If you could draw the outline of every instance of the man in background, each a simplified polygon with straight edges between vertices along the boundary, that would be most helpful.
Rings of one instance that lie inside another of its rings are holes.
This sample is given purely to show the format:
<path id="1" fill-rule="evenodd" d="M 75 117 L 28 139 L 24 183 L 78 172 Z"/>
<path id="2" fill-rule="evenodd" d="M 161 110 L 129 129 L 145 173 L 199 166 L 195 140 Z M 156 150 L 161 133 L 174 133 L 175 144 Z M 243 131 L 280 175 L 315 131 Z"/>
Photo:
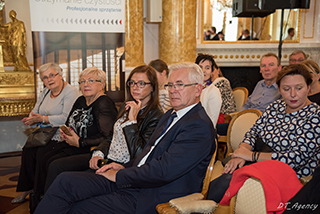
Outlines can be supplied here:
<path id="1" fill-rule="evenodd" d="M 292 52 L 289 57 L 289 62 L 290 66 L 292 64 L 299 64 L 303 61 L 307 59 L 307 57 L 305 53 L 303 51 L 299 50 L 296 50 Z"/>
<path id="2" fill-rule="evenodd" d="M 281 69 L 282 67 L 279 60 L 278 56 L 273 53 L 268 53 L 263 55 L 260 61 L 260 73 L 262 74 L 263 80 L 259 81 L 254 89 L 253 93 L 248 97 L 247 101 L 242 108 L 241 111 L 248 109 L 257 109 L 263 112 L 269 104 L 278 99 L 282 97 L 279 93 L 278 88 L 276 84 L 276 78 L 277 74 Z"/>

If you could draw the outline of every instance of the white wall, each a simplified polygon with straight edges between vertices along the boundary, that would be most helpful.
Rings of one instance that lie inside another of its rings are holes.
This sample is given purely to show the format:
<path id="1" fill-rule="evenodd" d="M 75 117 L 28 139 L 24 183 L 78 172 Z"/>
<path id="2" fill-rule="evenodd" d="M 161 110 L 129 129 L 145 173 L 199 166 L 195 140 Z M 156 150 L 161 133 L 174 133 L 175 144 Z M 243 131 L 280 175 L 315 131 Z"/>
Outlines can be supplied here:
<path id="1" fill-rule="evenodd" d="M 159 23 L 148 23 L 144 22 L 144 61 L 147 65 L 151 60 L 158 59 L 159 57 Z M 147 8 L 146 3 L 147 5 L 147 0 L 144 0 L 144 17 L 146 17 L 147 12 Z"/>

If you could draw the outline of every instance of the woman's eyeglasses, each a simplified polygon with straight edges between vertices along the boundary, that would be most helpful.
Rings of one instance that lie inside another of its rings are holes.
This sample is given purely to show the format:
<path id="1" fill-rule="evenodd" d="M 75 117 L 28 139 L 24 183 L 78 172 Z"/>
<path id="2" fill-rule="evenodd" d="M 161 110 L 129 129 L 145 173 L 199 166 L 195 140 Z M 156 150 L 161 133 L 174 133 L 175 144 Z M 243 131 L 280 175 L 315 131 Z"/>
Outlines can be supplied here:
<path id="1" fill-rule="evenodd" d="M 53 74 L 51 73 L 50 72 L 49 76 L 44 76 L 42 79 L 42 81 L 45 81 L 49 79 L 52 79 L 60 73 Z"/>
<path id="2" fill-rule="evenodd" d="M 152 84 L 150 82 L 146 83 L 148 82 L 140 81 L 136 82 L 132 81 L 128 81 L 127 84 L 127 86 L 132 87 L 134 87 L 134 85 L 137 85 L 138 88 L 143 88 L 148 84 Z"/>
<path id="3" fill-rule="evenodd" d="M 87 80 L 83 80 L 79 81 L 79 85 L 83 84 L 82 85 L 86 83 L 84 82 L 88 82 L 88 84 L 93 84 L 95 82 L 101 82 L 101 80 L 97 80 L 89 79 Z"/>

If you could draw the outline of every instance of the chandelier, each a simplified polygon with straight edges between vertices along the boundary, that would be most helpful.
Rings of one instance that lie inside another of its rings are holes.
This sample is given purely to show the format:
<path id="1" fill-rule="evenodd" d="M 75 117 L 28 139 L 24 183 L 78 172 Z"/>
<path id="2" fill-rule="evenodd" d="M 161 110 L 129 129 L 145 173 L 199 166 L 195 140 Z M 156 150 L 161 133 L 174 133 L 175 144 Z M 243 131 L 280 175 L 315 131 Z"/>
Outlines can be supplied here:
<path id="1" fill-rule="evenodd" d="M 233 1 L 231 0 L 211 0 L 211 9 L 215 9 L 219 11 L 224 10 L 227 8 L 232 8 L 232 5 Z"/>

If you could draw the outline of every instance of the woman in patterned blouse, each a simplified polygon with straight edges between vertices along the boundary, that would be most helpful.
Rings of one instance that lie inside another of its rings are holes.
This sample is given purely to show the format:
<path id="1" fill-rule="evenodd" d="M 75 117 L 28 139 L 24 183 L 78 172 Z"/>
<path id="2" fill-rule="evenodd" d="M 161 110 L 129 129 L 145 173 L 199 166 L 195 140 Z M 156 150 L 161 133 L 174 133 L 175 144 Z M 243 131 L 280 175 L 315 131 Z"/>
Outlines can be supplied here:
<path id="1" fill-rule="evenodd" d="M 265 111 L 251 128 L 245 135 L 244 139 L 237 149 L 233 152 L 231 160 L 225 165 L 224 170 L 221 176 L 211 182 L 208 193 L 208 199 L 213 200 L 219 203 L 228 187 L 233 173 L 238 167 L 242 167 L 248 161 L 278 160 L 287 164 L 296 172 L 298 178 L 306 176 L 312 175 L 319 162 L 320 154 L 320 108 L 316 103 L 312 103 L 307 97 L 312 81 L 312 76 L 304 66 L 299 64 L 291 65 L 284 68 L 278 73 L 276 82 L 283 99 L 275 101 L 267 107 Z M 256 137 L 260 137 L 272 150 L 272 152 L 259 152 L 255 153 L 252 151 L 255 146 Z"/>
<path id="2" fill-rule="evenodd" d="M 252 149 L 255 144 L 255 136 L 259 136 L 273 151 L 272 153 L 261 153 L 258 157 L 257 161 L 270 160 L 278 160 L 286 163 L 296 171 L 298 177 L 300 177 L 312 175 L 318 163 L 320 156 L 320 108 L 316 103 L 312 103 L 307 97 L 312 81 L 312 77 L 306 68 L 302 65 L 290 65 L 281 70 L 278 74 L 276 82 L 279 88 L 279 91 L 283 98 L 272 103 L 246 134 L 244 139 L 237 150 L 235 150 L 232 156 L 233 159 L 226 166 L 224 172 L 227 173 L 233 172 L 236 167 L 244 165 L 245 161 L 252 161 Z"/>

